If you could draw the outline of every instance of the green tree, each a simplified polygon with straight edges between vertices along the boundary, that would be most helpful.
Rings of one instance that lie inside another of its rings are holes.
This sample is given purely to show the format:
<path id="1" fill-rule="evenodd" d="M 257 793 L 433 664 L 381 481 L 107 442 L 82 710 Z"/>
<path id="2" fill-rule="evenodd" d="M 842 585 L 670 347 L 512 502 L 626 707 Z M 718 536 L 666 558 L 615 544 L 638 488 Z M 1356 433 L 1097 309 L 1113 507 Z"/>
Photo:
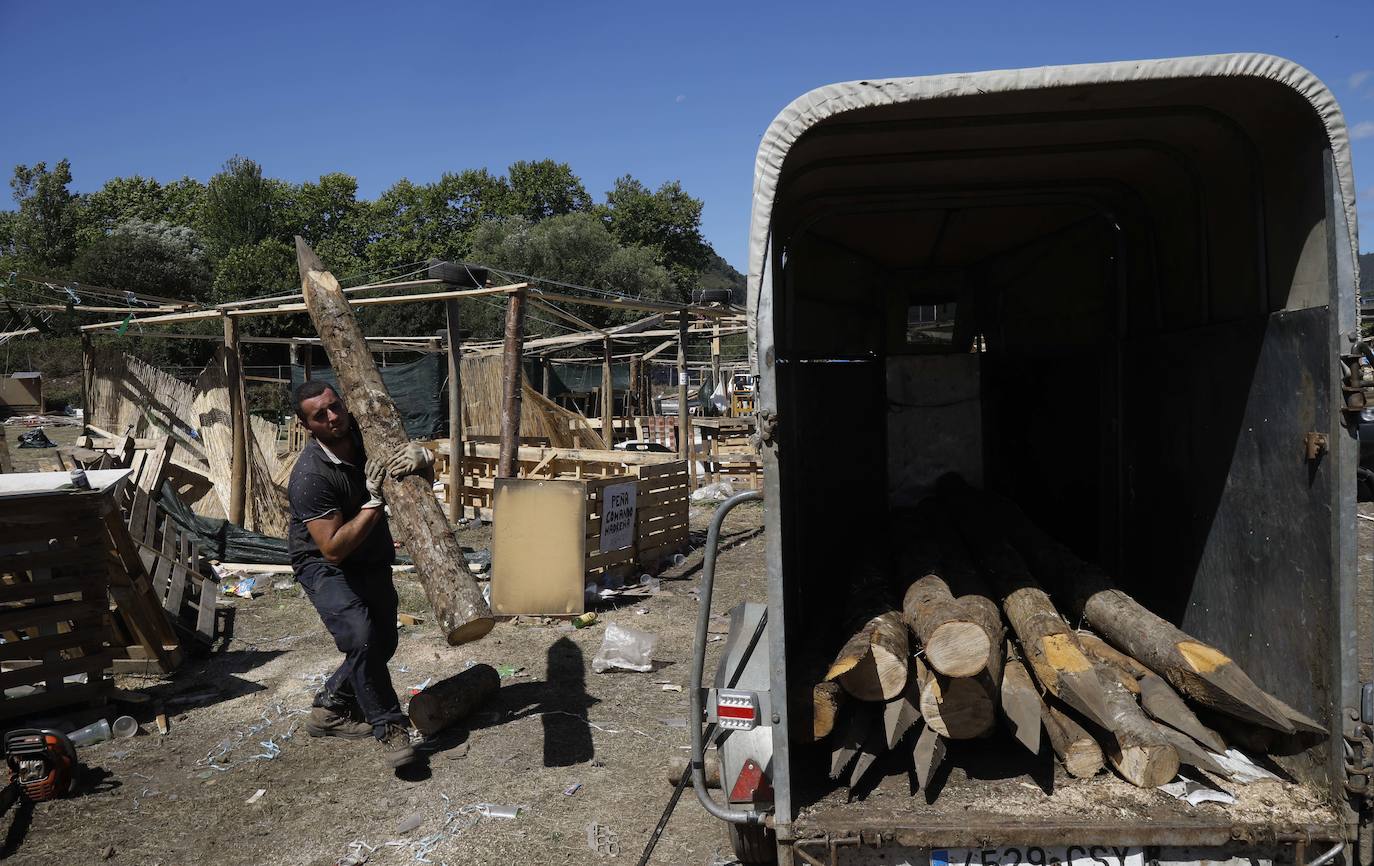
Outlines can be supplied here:
<path id="1" fill-rule="evenodd" d="M 71 263 L 76 253 L 83 215 L 80 199 L 68 188 L 72 181 L 70 162 L 63 158 L 50 171 L 44 161 L 31 166 L 19 165 L 15 167 L 11 182 L 13 198 L 18 205 L 18 216 L 11 227 L 12 245 L 17 263 L 22 267 L 44 270 L 61 270 Z"/>
<path id="2" fill-rule="evenodd" d="M 263 177 L 261 166 L 252 160 L 235 155 L 226 162 L 221 172 L 213 176 L 207 186 L 201 217 L 201 234 L 213 256 L 219 259 L 237 247 L 254 245 L 272 236 L 274 232 L 274 204 L 282 198 L 281 186 Z"/>
<path id="3" fill-rule="evenodd" d="M 473 259 L 495 268 L 574 283 L 603 291 L 645 299 L 671 298 L 675 291 L 669 272 L 658 263 L 656 252 L 644 247 L 622 247 L 613 238 L 603 222 L 592 213 L 563 214 L 533 224 L 522 216 L 487 223 L 478 228 L 473 237 Z M 569 307 L 579 317 L 599 326 L 638 318 L 638 313 L 620 313 L 598 306 L 574 304 Z"/>
<path id="4" fill-rule="evenodd" d="M 668 268 L 683 299 L 689 299 L 691 290 L 700 286 L 700 273 L 711 262 L 712 250 L 702 237 L 700 228 L 703 202 L 687 194 L 678 181 L 666 182 L 653 192 L 632 176 L 618 178 L 613 189 L 607 193 L 606 205 L 602 211 L 612 235 L 623 245 L 649 247 L 658 251 L 660 263 Z"/>
<path id="5" fill-rule="evenodd" d="M 83 248 L 73 266 L 74 276 L 81 282 L 171 298 L 201 300 L 210 297 L 211 277 L 206 252 L 191 228 L 133 219 L 120 224 L 112 232 L 97 237 Z"/>
<path id="6" fill-rule="evenodd" d="M 511 194 L 509 213 L 536 222 L 555 216 L 588 210 L 592 202 L 581 181 L 567 164 L 547 159 L 538 161 L 517 161 L 507 169 Z"/>

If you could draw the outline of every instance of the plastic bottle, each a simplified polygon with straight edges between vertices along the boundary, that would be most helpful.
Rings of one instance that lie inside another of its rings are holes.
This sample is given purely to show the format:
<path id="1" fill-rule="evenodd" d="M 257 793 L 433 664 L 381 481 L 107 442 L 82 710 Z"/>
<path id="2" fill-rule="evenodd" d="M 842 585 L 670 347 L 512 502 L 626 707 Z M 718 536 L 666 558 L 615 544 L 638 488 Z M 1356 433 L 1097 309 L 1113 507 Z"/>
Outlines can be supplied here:
<path id="1" fill-rule="evenodd" d="M 93 723 L 70 733 L 68 737 L 73 746 L 82 747 L 109 740 L 112 732 L 108 719 L 101 719 Z"/>

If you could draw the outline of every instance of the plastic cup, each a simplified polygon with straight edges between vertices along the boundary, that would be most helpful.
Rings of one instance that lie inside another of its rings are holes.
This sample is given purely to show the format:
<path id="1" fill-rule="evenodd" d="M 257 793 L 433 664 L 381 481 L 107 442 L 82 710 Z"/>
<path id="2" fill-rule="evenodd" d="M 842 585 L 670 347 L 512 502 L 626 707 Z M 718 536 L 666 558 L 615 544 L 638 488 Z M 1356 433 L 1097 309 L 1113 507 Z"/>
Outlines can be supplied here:
<path id="1" fill-rule="evenodd" d="M 111 739 L 111 725 L 107 719 L 101 719 L 93 723 L 70 733 L 68 737 L 73 746 L 82 747 Z"/>
<path id="2" fill-rule="evenodd" d="M 114 737 L 119 739 L 130 738 L 137 734 L 139 730 L 139 726 L 136 720 L 132 716 L 125 715 L 116 719 L 111 728 Z"/>

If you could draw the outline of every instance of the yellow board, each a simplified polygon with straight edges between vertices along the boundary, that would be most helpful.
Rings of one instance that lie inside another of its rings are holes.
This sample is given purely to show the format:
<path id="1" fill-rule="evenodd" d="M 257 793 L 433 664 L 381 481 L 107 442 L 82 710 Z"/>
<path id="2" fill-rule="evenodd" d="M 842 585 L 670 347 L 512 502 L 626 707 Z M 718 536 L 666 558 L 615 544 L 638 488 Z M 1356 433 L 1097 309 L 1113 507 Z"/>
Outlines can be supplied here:
<path id="1" fill-rule="evenodd" d="M 494 487 L 491 608 L 496 615 L 547 615 L 576 614 L 584 611 L 584 584 L 586 569 L 587 497 L 585 482 L 576 480 L 496 479 Z"/>

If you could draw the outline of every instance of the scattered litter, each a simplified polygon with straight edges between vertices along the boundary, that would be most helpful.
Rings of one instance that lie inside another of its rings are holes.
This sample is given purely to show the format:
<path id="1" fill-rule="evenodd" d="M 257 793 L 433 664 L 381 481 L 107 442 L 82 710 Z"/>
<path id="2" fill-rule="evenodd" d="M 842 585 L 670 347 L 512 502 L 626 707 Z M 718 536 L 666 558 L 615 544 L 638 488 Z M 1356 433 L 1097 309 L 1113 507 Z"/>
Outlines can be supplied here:
<path id="1" fill-rule="evenodd" d="M 649 613 L 649 609 L 645 607 L 638 607 L 633 610 L 638 615 L 646 615 Z"/>
<path id="2" fill-rule="evenodd" d="M 306 707 L 287 711 L 281 703 L 262 709 L 260 716 L 260 721 L 222 740 L 202 758 L 196 762 L 196 766 L 205 766 L 209 769 L 223 772 L 247 762 L 257 760 L 273 760 L 282 752 L 281 744 L 291 740 L 299 726 L 299 719 L 294 717 L 310 712 Z M 256 745 L 261 751 L 239 761 L 229 761 L 232 754 L 282 720 L 288 720 L 286 731 L 271 736 L 267 739 L 257 741 Z"/>
<path id="3" fill-rule="evenodd" d="M 657 719 L 662 724 L 669 727 L 685 729 L 688 727 L 686 719 L 681 717 L 666 717 Z"/>
<path id="4" fill-rule="evenodd" d="M 582 787 L 582 783 L 576 782 L 564 789 L 563 794 L 566 796 L 574 796 Z"/>
<path id="5" fill-rule="evenodd" d="M 401 613 L 397 613 L 397 626 L 417 626 L 423 624 L 423 619 L 409 614 Z"/>
<path id="6" fill-rule="evenodd" d="M 683 565 L 686 561 L 687 558 L 684 554 L 678 553 L 673 555 L 671 562 L 674 567 Z"/>
<path id="7" fill-rule="evenodd" d="M 486 549 L 469 552 L 465 552 L 464 556 L 470 571 L 475 574 L 481 574 L 486 572 L 490 569 L 491 563 L 491 552 Z"/>
<path id="8" fill-rule="evenodd" d="M 1279 781 L 1279 777 L 1258 765 L 1240 751 L 1230 748 L 1223 754 L 1212 753 L 1211 757 L 1228 772 L 1234 781 L 1242 783 L 1249 783 L 1259 781 Z"/>
<path id="9" fill-rule="evenodd" d="M 613 857 L 618 856 L 620 850 L 618 842 L 618 836 L 606 826 L 596 823 L 587 824 L 586 831 L 588 848 L 600 857 Z"/>
<path id="10" fill-rule="evenodd" d="M 125 715 L 117 718 L 111 726 L 111 730 L 114 738 L 119 739 L 124 739 L 135 736 L 140 730 L 138 723 L 133 717 Z"/>
<path id="11" fill-rule="evenodd" d="M 267 793 L 266 789 L 257 789 L 255 793 L 248 798 L 244 803 L 250 805 L 260 800 Z"/>
<path id="12" fill-rule="evenodd" d="M 496 667 L 500 679 L 505 679 L 517 676 L 522 675 L 525 669 L 524 666 L 500 665 Z"/>
<path id="13" fill-rule="evenodd" d="M 682 686 L 675 684 L 661 684 L 661 691 L 668 692 L 682 692 Z"/>
<path id="14" fill-rule="evenodd" d="M 293 579 L 282 579 L 274 582 L 272 588 L 274 592 L 289 592 L 295 589 L 297 585 Z"/>
<path id="15" fill-rule="evenodd" d="M 423 821 L 421 814 L 417 812 L 410 815 L 402 819 L 397 823 L 396 832 L 400 834 L 407 834 L 417 829 L 422 825 Z"/>
<path id="16" fill-rule="evenodd" d="M 715 634 L 708 637 L 708 642 L 717 642 L 725 640 L 725 636 L 721 634 Z"/>
<path id="17" fill-rule="evenodd" d="M 653 669 L 652 656 L 657 643 L 657 637 L 649 633 L 611 623 L 607 626 L 601 647 L 592 660 L 592 668 L 594 672 L 601 673 L 613 668 L 618 668 L 646 673 Z"/>
<path id="18" fill-rule="evenodd" d="M 574 628 L 579 629 L 587 627 L 597 622 L 598 617 L 596 611 L 588 611 L 576 617 L 571 621 Z"/>
<path id="19" fill-rule="evenodd" d="M 112 731 L 108 719 L 101 719 L 82 728 L 71 732 L 68 737 L 73 746 L 84 747 L 111 739 Z"/>
<path id="20" fill-rule="evenodd" d="M 1182 777 L 1175 781 L 1161 786 L 1157 789 L 1195 807 L 1206 802 L 1214 802 L 1229 805 L 1236 803 L 1235 797 L 1226 792 Z"/>
<path id="21" fill-rule="evenodd" d="M 257 578 L 252 576 L 243 576 L 236 580 L 221 581 L 221 590 L 223 594 L 244 598 L 252 598 L 257 582 Z"/>
<path id="22" fill-rule="evenodd" d="M 42 427 L 38 427 L 34 429 L 19 435 L 18 440 L 18 448 L 55 448 L 56 444 L 47 437 Z"/>
<path id="23" fill-rule="evenodd" d="M 423 681 L 409 687 L 408 691 L 411 696 L 415 696 L 425 689 L 432 681 L 433 677 L 428 677 Z"/>
<path id="24" fill-rule="evenodd" d="M 698 504 L 717 502 L 722 502 L 734 495 L 735 491 L 730 481 L 721 481 L 703 486 L 692 493 L 689 498 L 691 503 Z"/>

